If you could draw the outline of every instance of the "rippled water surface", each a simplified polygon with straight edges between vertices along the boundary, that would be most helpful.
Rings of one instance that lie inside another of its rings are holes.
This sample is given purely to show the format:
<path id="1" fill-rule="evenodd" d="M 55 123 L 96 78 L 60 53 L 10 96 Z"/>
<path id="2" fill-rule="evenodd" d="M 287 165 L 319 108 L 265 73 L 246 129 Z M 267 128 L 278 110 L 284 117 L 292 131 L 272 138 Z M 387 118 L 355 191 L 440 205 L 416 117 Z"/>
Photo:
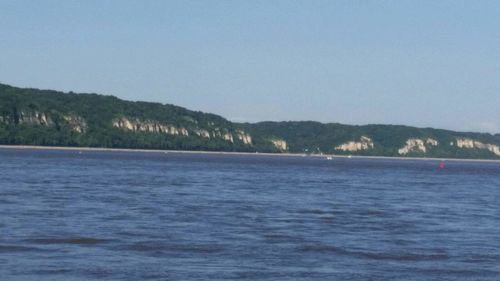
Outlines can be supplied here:
<path id="1" fill-rule="evenodd" d="M 322 158 L 155 153 L 0 150 L 0 280 L 318 280 L 500 280 L 500 163 L 449 162 L 446 169 L 439 170 L 435 161 L 337 159 L 330 161 Z"/>

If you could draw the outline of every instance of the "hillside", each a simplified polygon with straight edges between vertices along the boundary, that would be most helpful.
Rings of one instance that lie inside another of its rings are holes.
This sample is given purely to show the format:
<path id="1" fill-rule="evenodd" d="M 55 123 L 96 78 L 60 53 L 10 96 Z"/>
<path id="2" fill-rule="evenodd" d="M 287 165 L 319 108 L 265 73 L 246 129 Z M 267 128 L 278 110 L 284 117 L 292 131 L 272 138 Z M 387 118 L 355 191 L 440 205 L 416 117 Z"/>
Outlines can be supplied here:
<path id="1" fill-rule="evenodd" d="M 121 148 L 166 149 L 222 151 L 315 153 L 389 156 L 469 158 L 500 158 L 500 135 L 473 133 L 466 133 L 435 129 L 388 125 L 375 125 L 355 126 L 333 123 L 325 124 L 317 122 L 263 122 L 252 124 L 231 122 L 221 116 L 195 111 L 172 105 L 155 103 L 125 101 L 112 96 L 89 94 L 62 93 L 57 91 L 19 88 L 0 84 L 0 144 L 14 145 L 75 146 Z"/>

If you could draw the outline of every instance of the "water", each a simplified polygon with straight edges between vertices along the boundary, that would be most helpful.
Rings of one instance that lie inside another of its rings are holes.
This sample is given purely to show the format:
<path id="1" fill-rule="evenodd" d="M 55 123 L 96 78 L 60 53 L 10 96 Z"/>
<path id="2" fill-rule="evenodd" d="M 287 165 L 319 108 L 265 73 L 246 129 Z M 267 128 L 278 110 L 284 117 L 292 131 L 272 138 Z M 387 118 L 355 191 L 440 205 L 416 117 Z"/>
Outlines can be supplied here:
<path id="1" fill-rule="evenodd" d="M 201 154 L 96 152 L 57 151 L 0 150 L 0 280 L 327 280 L 499 280 L 500 273 L 500 163 L 448 162 L 446 170 L 439 170 L 437 161 L 335 159 L 331 161 L 319 158 L 205 155 Z"/>

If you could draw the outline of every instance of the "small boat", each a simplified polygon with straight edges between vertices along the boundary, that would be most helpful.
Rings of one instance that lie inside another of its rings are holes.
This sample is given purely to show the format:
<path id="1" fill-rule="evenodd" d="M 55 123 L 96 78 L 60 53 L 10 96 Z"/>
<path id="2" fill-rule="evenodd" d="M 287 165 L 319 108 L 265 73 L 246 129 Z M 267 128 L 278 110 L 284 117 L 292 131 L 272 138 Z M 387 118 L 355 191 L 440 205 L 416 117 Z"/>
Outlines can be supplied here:
<path id="1" fill-rule="evenodd" d="M 333 160 L 333 157 L 331 156 L 327 156 L 326 159 L 329 160 Z"/>

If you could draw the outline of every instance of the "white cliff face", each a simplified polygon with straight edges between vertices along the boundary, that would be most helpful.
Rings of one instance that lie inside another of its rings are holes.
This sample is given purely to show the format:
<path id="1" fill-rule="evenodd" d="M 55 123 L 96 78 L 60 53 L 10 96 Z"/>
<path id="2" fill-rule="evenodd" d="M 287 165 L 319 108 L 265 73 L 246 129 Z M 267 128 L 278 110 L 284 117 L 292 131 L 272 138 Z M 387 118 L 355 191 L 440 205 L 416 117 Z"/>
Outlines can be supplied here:
<path id="1" fill-rule="evenodd" d="M 399 155 L 406 155 L 410 153 L 411 152 L 421 152 L 426 153 L 427 151 L 427 147 L 425 146 L 438 146 L 439 142 L 436 140 L 431 138 L 427 138 L 426 140 L 414 138 L 411 138 L 406 141 L 406 145 L 398 150 Z"/>
<path id="2" fill-rule="evenodd" d="M 215 138 L 221 138 L 229 142 L 234 143 L 234 139 L 236 138 L 241 141 L 245 144 L 250 145 L 252 145 L 252 139 L 251 135 L 241 130 L 237 130 L 236 132 L 229 132 L 224 130 L 220 131 L 222 130 L 219 128 L 214 128 L 216 129 L 212 132 L 212 136 Z M 205 136 L 211 137 L 208 131 L 205 131 Z"/>
<path id="3" fill-rule="evenodd" d="M 217 128 L 215 128 L 212 132 L 212 134 L 211 134 L 213 138 L 221 138 L 226 141 L 233 143 L 234 143 L 234 138 L 232 133 L 227 131 L 228 130 Z"/>
<path id="4" fill-rule="evenodd" d="M 184 128 L 180 128 L 179 130 L 179 134 L 185 136 L 189 136 L 189 134 L 188 130 Z"/>
<path id="5" fill-rule="evenodd" d="M 500 156 L 500 147 L 497 145 L 489 144 L 485 144 L 481 142 L 475 140 L 464 138 L 460 138 L 456 140 L 456 143 L 457 147 L 461 148 L 470 149 L 486 149 L 498 156 Z"/>
<path id="6" fill-rule="evenodd" d="M 250 145 L 252 144 L 252 140 L 251 136 L 247 133 L 241 130 L 238 130 L 237 132 L 237 136 L 239 140 L 240 140 L 245 144 Z"/>
<path id="7" fill-rule="evenodd" d="M 281 139 L 274 139 L 276 140 L 272 140 L 273 145 L 280 151 L 286 151 L 288 150 L 288 146 L 286 141 Z"/>
<path id="8" fill-rule="evenodd" d="M 223 139 L 232 143 L 234 143 L 233 137 L 231 133 L 226 133 L 222 135 Z"/>
<path id="9" fill-rule="evenodd" d="M 46 126 L 50 126 L 54 124 L 52 120 L 47 114 L 38 112 L 38 111 L 31 112 L 21 111 L 19 114 L 19 124 L 37 125 Z"/>
<path id="10" fill-rule="evenodd" d="M 195 132 L 197 135 L 201 137 L 210 139 L 210 134 L 207 130 L 203 129 L 197 129 Z"/>
<path id="11" fill-rule="evenodd" d="M 483 144 L 481 142 L 475 141 L 471 139 L 457 139 L 456 143 L 458 148 L 476 148 L 476 146 L 483 146 Z"/>
<path id="12" fill-rule="evenodd" d="M 57 125 L 53 120 L 49 114 L 36 111 L 20 111 L 17 117 L 18 124 L 32 125 L 43 126 L 48 127 Z M 84 133 L 87 128 L 87 124 L 84 118 L 76 115 L 71 114 L 69 115 L 62 115 L 62 118 L 69 127 L 74 131 L 80 133 Z M 10 124 L 14 124 L 15 122 L 13 119 L 5 116 L 0 116 L 0 123 Z"/>
<path id="13" fill-rule="evenodd" d="M 174 126 L 170 125 L 166 125 L 165 128 L 167 129 L 163 130 L 160 126 L 160 131 L 158 132 L 161 132 L 172 135 L 179 135 L 179 130 Z M 155 132 L 154 130 L 153 132 Z"/>
<path id="14" fill-rule="evenodd" d="M 426 144 L 434 146 L 438 146 L 439 144 L 440 143 L 436 140 L 431 138 L 427 138 L 426 143 Z"/>
<path id="15" fill-rule="evenodd" d="M 188 136 L 189 134 L 188 130 L 184 128 L 178 128 L 174 126 L 156 121 L 151 120 L 141 121 L 137 119 L 133 119 L 131 120 L 125 117 L 121 117 L 113 120 L 112 122 L 112 126 L 120 129 L 125 130 L 136 132 L 143 132 L 160 133 L 172 135 L 179 135 Z"/>
<path id="16" fill-rule="evenodd" d="M 85 120 L 82 117 L 74 115 L 66 115 L 62 117 L 67 123 L 73 131 L 80 133 L 84 133 L 85 132 L 87 128 L 87 124 Z"/>
<path id="17" fill-rule="evenodd" d="M 112 126 L 117 128 L 124 129 L 132 131 L 136 128 L 135 127 L 128 119 L 124 118 L 120 118 L 112 121 Z"/>
<path id="18" fill-rule="evenodd" d="M 417 151 L 421 152 L 426 153 L 426 148 L 423 140 L 419 139 L 409 139 L 406 141 L 406 145 L 398 150 L 398 153 L 401 155 L 405 155 L 411 152 L 415 152 Z"/>
<path id="19" fill-rule="evenodd" d="M 340 145 L 334 148 L 337 150 L 354 152 L 357 151 L 366 150 L 370 149 L 374 147 L 374 144 L 371 138 L 364 136 L 362 136 L 359 141 L 351 141 Z"/>
<path id="20" fill-rule="evenodd" d="M 172 125 L 152 120 L 147 120 L 131 119 L 124 117 L 117 118 L 112 121 L 112 126 L 124 130 L 135 132 L 140 132 L 161 133 L 171 135 L 189 136 L 190 132 L 186 128 L 180 127 L 179 128 Z M 235 132 L 231 132 L 225 129 L 215 128 L 211 132 L 205 129 L 197 128 L 191 132 L 201 137 L 209 139 L 212 138 L 220 138 L 233 144 L 235 136 L 245 144 L 252 145 L 252 137 L 247 133 L 241 130 Z"/>

